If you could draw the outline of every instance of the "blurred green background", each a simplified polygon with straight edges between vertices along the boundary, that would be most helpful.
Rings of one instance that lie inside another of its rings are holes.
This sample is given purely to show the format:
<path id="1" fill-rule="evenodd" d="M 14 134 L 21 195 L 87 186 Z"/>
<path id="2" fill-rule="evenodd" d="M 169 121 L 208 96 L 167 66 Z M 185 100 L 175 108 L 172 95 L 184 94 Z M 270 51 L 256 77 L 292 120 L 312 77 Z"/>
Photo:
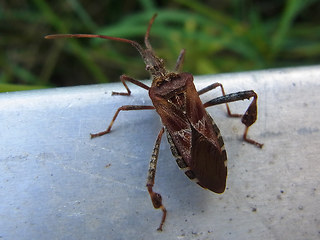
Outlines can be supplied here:
<path id="1" fill-rule="evenodd" d="M 305 65 L 320 64 L 320 0 L 245 0 L 207 1 L 185 0 L 160 1 L 148 0 L 105 0 L 101 1 L 83 0 L 57 0 L 53 1 L 37 0 L 11 0 L 0 2 L 0 92 L 52 87 L 100 83 L 119 81 L 119 76 L 124 73 L 137 79 L 145 79 L 149 78 L 139 54 L 130 44 L 98 39 L 64 39 L 46 40 L 42 37 L 48 34 L 65 33 L 94 33 L 132 39 L 143 43 L 143 39 L 149 20 L 154 13 L 158 13 L 150 35 L 151 44 L 158 55 L 166 60 L 167 69 L 172 69 L 182 47 L 187 50 L 183 70 L 197 75 Z"/>

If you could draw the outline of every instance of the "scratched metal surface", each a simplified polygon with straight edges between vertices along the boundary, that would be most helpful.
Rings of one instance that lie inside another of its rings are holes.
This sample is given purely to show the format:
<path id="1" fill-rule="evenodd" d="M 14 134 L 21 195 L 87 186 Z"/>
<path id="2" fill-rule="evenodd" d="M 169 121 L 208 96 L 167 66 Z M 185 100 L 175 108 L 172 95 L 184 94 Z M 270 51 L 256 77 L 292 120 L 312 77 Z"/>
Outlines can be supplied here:
<path id="1" fill-rule="evenodd" d="M 0 157 L 0 239 L 238 239 L 320 239 L 320 233 L 320 149 L 320 93 L 320 66 L 313 66 L 197 77 L 195 82 L 198 89 L 216 81 L 223 83 L 227 92 L 255 89 L 258 94 L 259 112 L 258 120 L 249 133 L 251 137 L 266 144 L 262 150 L 240 141 L 243 127 L 239 119 L 226 118 L 224 105 L 207 109 L 220 128 L 224 137 L 229 161 L 229 173 L 226 193 L 219 195 L 202 189 L 187 178 L 177 167 L 164 137 L 162 141 L 154 190 L 161 193 L 168 212 L 167 220 L 162 233 L 156 231 L 161 217 L 161 211 L 153 209 L 145 185 L 149 159 L 156 136 L 161 126 L 159 119 L 153 110 L 121 112 L 110 135 L 90 140 L 89 133 L 105 129 L 118 106 L 132 104 L 150 104 L 146 91 L 130 85 L 133 93 L 131 97 L 111 96 L 111 90 L 123 90 L 121 83 L 1 94 L 0 99 Z M 242 113 L 248 105 L 248 100 L 230 104 L 234 112 Z M 221 94 L 216 90 L 202 96 L 206 101 Z"/>

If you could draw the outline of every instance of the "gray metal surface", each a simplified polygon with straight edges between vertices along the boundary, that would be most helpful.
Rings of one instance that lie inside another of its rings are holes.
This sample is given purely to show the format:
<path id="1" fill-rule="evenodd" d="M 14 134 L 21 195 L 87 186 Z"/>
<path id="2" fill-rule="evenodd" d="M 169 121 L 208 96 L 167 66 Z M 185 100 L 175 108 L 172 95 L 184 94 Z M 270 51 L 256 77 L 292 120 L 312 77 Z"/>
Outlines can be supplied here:
<path id="1" fill-rule="evenodd" d="M 197 77 L 195 82 L 198 89 L 214 82 L 222 82 L 227 93 L 244 90 L 253 89 L 258 93 L 259 114 L 258 120 L 250 130 L 249 136 L 265 144 L 262 150 L 241 141 L 241 136 L 244 128 L 239 119 L 226 118 L 225 106 L 212 107 L 208 109 L 223 133 L 228 156 L 229 171 L 226 193 L 219 195 L 203 189 L 189 180 L 177 167 L 165 137 L 162 141 L 154 190 L 162 194 L 168 214 L 163 232 L 156 232 L 161 216 L 161 211 L 153 209 L 145 184 L 149 160 L 154 142 L 161 125 L 157 114 L 152 110 L 121 112 L 110 134 L 93 140 L 89 138 L 89 133 L 104 130 L 118 107 L 131 104 L 151 104 L 146 91 L 131 85 L 132 96 L 111 96 L 111 90 L 120 91 L 124 89 L 120 83 L 0 94 L 0 239 L 176 239 L 320 239 L 320 190 L 319 186 L 320 160 L 320 108 L 320 66 L 315 66 Z M 250 101 L 229 104 L 233 112 L 243 113 Z M 202 99 L 207 100 L 220 95 L 220 90 L 215 90 L 204 95 Z"/>

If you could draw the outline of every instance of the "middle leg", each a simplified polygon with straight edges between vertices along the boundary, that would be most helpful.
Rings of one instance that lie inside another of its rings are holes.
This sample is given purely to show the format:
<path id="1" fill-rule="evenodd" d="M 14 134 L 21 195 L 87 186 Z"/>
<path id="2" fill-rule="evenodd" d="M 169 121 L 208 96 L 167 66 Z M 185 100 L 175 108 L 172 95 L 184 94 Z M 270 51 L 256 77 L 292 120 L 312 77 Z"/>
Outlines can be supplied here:
<path id="1" fill-rule="evenodd" d="M 97 133 L 93 134 L 89 134 L 91 135 L 91 138 L 93 138 L 104 135 L 110 132 L 113 124 L 118 115 L 120 111 L 138 110 L 150 110 L 154 109 L 154 106 L 135 105 L 134 105 L 125 105 L 119 108 L 118 109 L 114 115 L 114 116 L 107 129 L 104 131 Z"/>
<path id="2" fill-rule="evenodd" d="M 210 84 L 210 85 L 198 91 L 199 96 L 200 95 L 205 93 L 218 87 L 220 87 L 221 88 L 222 96 L 226 96 L 224 89 L 222 84 L 217 82 L 217 83 Z M 242 114 L 237 114 L 231 113 L 230 107 L 229 106 L 227 102 L 225 102 L 227 111 L 229 117 L 242 117 Z"/>

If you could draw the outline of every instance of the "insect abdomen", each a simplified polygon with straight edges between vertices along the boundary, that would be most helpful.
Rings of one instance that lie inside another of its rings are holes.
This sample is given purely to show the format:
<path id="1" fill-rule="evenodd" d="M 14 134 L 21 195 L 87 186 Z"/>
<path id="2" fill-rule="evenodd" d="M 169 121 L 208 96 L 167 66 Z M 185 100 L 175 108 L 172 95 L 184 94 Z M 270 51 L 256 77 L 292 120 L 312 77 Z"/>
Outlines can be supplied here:
<path id="1" fill-rule="evenodd" d="M 193 181 L 194 181 L 199 184 L 199 180 L 198 180 L 193 172 L 190 168 L 186 163 L 183 158 L 179 153 L 178 150 L 175 145 L 169 132 L 166 130 L 168 142 L 169 142 L 171 151 L 173 156 L 175 157 L 177 164 L 182 171 Z"/>
<path id="2" fill-rule="evenodd" d="M 191 180 L 195 182 L 202 187 L 210 190 L 217 193 L 222 193 L 225 188 L 226 179 L 227 175 L 227 156 L 226 151 L 224 147 L 224 142 L 219 129 L 210 116 L 208 116 L 211 121 L 212 125 L 212 129 L 216 136 L 219 147 L 216 147 L 195 129 L 191 125 L 192 133 L 192 147 L 191 151 L 194 151 L 193 154 L 190 167 L 187 162 L 183 158 L 179 152 L 168 130 L 166 130 L 168 142 L 169 142 L 171 151 L 176 160 L 179 167 Z M 197 171 L 199 177 L 197 179 Z M 195 155 L 199 156 L 198 159 Z"/>

